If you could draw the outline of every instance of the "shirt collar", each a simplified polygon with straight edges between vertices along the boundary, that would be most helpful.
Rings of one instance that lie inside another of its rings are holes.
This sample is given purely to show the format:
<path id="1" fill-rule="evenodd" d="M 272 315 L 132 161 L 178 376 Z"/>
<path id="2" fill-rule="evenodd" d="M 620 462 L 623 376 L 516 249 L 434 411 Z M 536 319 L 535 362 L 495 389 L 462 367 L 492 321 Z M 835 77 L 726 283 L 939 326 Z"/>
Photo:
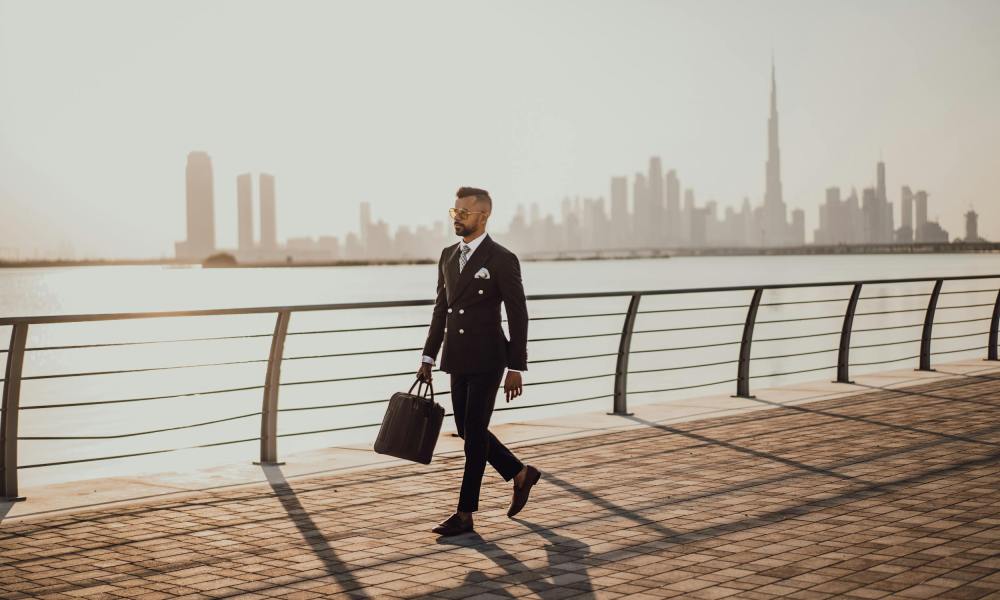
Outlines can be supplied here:
<path id="1" fill-rule="evenodd" d="M 464 240 L 460 241 L 460 251 L 462 246 L 466 245 L 470 247 L 469 256 L 473 253 L 487 236 L 486 232 L 485 232 L 470 242 L 466 243 Z"/>

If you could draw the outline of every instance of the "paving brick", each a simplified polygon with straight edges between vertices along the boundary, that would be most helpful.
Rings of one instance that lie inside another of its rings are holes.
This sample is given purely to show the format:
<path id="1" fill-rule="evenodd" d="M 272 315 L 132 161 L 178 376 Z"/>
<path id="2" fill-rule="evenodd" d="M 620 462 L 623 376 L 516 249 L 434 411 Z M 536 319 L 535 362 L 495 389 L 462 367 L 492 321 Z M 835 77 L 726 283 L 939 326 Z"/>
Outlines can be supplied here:
<path id="1" fill-rule="evenodd" d="M 518 447 L 517 454 L 546 472 L 527 507 L 515 521 L 505 518 L 510 486 L 488 470 L 474 534 L 439 541 L 428 530 L 451 512 L 462 469 L 461 456 L 436 457 L 432 468 L 416 465 L 302 478 L 272 485 L 248 486 L 4 523 L 0 533 L 0 598 L 284 598 L 288 599 L 385 597 L 484 598 L 794 598 L 981 598 L 1000 594 L 1000 460 L 1000 379 L 996 371 L 988 377 L 963 376 L 915 386 L 678 424 L 650 424 L 643 428 Z"/>

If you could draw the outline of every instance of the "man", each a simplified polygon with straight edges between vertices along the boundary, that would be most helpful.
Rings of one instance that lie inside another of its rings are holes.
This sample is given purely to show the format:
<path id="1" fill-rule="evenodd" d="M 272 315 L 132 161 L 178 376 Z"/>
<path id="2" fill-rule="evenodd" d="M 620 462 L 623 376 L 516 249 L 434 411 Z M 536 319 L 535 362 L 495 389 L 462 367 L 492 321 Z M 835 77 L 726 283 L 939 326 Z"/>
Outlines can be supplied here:
<path id="1" fill-rule="evenodd" d="M 464 440 L 465 464 L 457 512 L 432 530 L 443 536 L 457 535 L 473 530 L 472 513 L 478 510 L 481 483 L 487 460 L 505 480 L 514 482 L 513 497 L 507 515 L 513 518 L 525 505 L 531 488 L 542 475 L 535 467 L 521 463 L 488 429 L 497 391 L 505 371 L 504 389 L 507 403 L 522 394 L 521 371 L 527 370 L 527 336 L 528 318 L 518 259 L 513 253 L 493 241 L 484 231 L 493 205 L 487 190 L 462 187 L 450 212 L 456 234 L 463 240 L 444 249 L 439 261 L 436 302 L 417 377 L 430 383 L 435 359 L 443 342 L 441 370 L 450 374 L 453 410 L 458 433 Z M 509 342 L 501 329 L 500 303 L 505 305 L 510 336 Z"/>

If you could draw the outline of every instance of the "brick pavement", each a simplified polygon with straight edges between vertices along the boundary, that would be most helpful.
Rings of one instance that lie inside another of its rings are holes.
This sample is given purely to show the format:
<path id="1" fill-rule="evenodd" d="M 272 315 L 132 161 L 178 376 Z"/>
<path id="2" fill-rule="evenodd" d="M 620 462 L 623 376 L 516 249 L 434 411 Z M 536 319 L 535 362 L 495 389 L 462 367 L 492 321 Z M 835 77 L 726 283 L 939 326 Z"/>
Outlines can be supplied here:
<path id="1" fill-rule="evenodd" d="M 411 598 L 796 598 L 1000 598 L 1000 371 L 806 404 L 519 447 L 518 454 L 546 472 L 527 507 L 515 521 L 505 517 L 510 488 L 488 469 L 475 533 L 441 541 L 428 531 L 454 508 L 461 474 L 461 457 L 437 458 L 432 466 L 413 465 L 286 481 L 277 467 L 269 469 L 270 483 L 89 511 L 5 523 L 0 529 L 0 598 Z"/>

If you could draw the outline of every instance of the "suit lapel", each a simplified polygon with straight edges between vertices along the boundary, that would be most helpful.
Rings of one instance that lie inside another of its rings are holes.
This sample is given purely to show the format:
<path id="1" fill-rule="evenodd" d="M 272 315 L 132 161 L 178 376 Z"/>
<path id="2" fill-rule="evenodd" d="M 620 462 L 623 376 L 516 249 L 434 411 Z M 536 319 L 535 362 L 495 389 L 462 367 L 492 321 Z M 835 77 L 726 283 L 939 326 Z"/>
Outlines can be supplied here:
<path id="1" fill-rule="evenodd" d="M 492 241 L 488 234 L 473 254 L 459 276 L 455 285 L 453 299 L 458 297 L 464 289 L 473 279 L 475 274 L 483 265 L 489 257 L 492 252 Z M 455 272 L 458 273 L 457 257 L 458 252 L 456 248 L 455 268 Z"/>
<path id="2" fill-rule="evenodd" d="M 443 267 L 446 287 L 446 296 L 449 304 L 454 303 L 459 276 L 458 263 L 458 259 L 461 243 L 454 245 L 454 250 L 449 254 Z"/>

